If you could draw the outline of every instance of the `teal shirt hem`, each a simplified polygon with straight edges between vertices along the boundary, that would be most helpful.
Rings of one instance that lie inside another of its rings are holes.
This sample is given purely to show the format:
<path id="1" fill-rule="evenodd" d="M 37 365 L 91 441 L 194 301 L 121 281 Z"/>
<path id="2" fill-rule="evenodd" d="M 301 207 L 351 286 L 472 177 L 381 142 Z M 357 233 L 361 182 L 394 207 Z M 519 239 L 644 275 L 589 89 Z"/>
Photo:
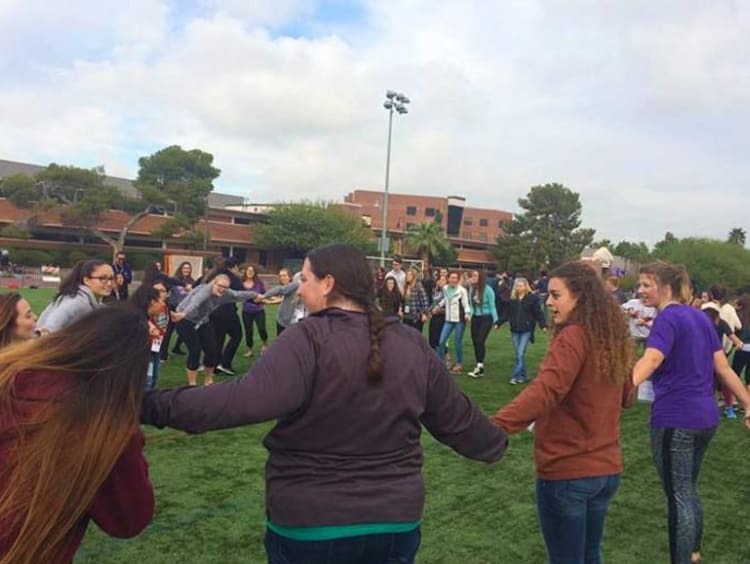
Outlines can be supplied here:
<path id="1" fill-rule="evenodd" d="M 389 534 L 411 532 L 420 526 L 420 521 L 384 523 L 368 523 L 351 525 L 312 527 L 282 527 L 274 524 L 268 519 L 266 523 L 268 529 L 281 536 L 295 540 L 306 541 L 320 541 L 375 534 Z"/>

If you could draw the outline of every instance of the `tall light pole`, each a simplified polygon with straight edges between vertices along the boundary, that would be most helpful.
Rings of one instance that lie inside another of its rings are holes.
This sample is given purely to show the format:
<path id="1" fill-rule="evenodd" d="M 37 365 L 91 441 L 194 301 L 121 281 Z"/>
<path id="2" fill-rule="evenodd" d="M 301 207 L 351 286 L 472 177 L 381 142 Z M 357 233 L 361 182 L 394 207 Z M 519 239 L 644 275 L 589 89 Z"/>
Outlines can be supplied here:
<path id="1" fill-rule="evenodd" d="M 385 255 L 387 242 L 388 218 L 388 202 L 389 180 L 392 128 L 392 119 L 395 110 L 399 114 L 404 114 L 408 113 L 406 106 L 411 101 L 402 93 L 398 93 L 389 89 L 386 93 L 386 99 L 383 105 L 389 112 L 389 116 L 387 146 L 387 152 L 385 180 L 381 234 L 380 249 L 380 265 L 385 266 Z"/>

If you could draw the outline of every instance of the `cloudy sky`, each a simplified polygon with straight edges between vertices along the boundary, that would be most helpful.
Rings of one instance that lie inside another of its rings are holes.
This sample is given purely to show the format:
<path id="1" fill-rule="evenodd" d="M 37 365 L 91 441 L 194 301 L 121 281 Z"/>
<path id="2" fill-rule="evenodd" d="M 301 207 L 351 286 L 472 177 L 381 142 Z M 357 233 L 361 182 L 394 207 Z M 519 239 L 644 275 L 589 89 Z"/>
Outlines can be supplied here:
<path id="1" fill-rule="evenodd" d="M 146 0 L 115 2 L 104 0 L 0 0 L 0 158 L 43 164 L 103 165 L 111 175 L 134 177 L 138 158 L 171 144 L 210 151 L 222 173 L 216 189 L 258 202 L 318 198 L 341 200 L 353 188 L 383 189 L 388 115 L 382 104 L 386 88 L 402 91 L 413 100 L 408 115 L 394 118 L 391 191 L 466 196 L 468 205 L 518 211 L 517 202 L 533 185 L 559 181 L 582 195 L 584 225 L 596 228 L 598 237 L 656 242 L 669 230 L 677 234 L 725 238 L 731 226 L 750 230 L 750 3 L 740 0 L 518 0 L 486 1 Z"/>

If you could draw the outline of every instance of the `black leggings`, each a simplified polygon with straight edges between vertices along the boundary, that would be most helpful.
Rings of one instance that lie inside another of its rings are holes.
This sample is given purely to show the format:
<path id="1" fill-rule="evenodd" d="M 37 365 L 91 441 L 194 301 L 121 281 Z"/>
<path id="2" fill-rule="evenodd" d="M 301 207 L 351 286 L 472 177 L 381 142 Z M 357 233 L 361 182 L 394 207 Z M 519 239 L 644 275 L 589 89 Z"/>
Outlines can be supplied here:
<path id="1" fill-rule="evenodd" d="M 746 385 L 750 386 L 750 352 L 741 350 L 736 350 L 732 362 L 732 368 L 741 379 L 743 369 L 745 373 L 745 381 Z"/>
<path id="2" fill-rule="evenodd" d="M 260 339 L 263 344 L 267 343 L 268 337 L 266 326 L 266 319 L 265 310 L 261 309 L 260 311 L 250 313 L 242 311 L 242 319 L 245 331 L 246 346 L 251 350 L 253 346 L 253 323 L 257 326 Z"/>
<path id="3" fill-rule="evenodd" d="M 476 315 L 471 318 L 471 337 L 477 363 L 484 363 L 486 352 L 486 341 L 489 335 L 492 325 L 492 315 Z"/>
<path id="4" fill-rule="evenodd" d="M 178 334 L 183 340 L 188 348 L 187 365 L 187 370 L 197 370 L 200 365 L 200 356 L 202 351 L 204 355 L 204 366 L 208 368 L 215 368 L 218 362 L 218 349 L 214 327 L 210 321 L 202 325 L 196 330 L 195 323 L 184 318 L 174 326 Z"/>
<path id="5" fill-rule="evenodd" d="M 218 361 L 223 367 L 228 369 L 232 368 L 234 357 L 242 339 L 242 328 L 239 316 L 235 313 L 228 315 L 221 315 L 212 317 L 211 321 L 214 327 L 216 341 L 218 349 Z M 230 337 L 225 346 L 224 342 L 227 335 Z"/>
<path id="6" fill-rule="evenodd" d="M 433 350 L 437 350 L 438 347 L 443 326 L 445 322 L 445 314 L 435 314 L 430 318 L 429 327 L 429 345 Z"/>

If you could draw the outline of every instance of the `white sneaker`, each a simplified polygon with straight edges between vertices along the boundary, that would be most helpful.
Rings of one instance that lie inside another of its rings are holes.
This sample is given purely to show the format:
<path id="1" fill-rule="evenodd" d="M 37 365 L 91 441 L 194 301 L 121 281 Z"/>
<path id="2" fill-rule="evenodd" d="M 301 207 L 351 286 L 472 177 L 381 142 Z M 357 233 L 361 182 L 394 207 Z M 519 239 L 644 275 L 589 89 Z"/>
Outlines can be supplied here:
<path id="1" fill-rule="evenodd" d="M 484 376 L 484 368 L 481 366 L 476 366 L 474 370 L 468 373 L 468 377 L 469 376 L 473 378 L 478 378 L 482 376 Z"/>

